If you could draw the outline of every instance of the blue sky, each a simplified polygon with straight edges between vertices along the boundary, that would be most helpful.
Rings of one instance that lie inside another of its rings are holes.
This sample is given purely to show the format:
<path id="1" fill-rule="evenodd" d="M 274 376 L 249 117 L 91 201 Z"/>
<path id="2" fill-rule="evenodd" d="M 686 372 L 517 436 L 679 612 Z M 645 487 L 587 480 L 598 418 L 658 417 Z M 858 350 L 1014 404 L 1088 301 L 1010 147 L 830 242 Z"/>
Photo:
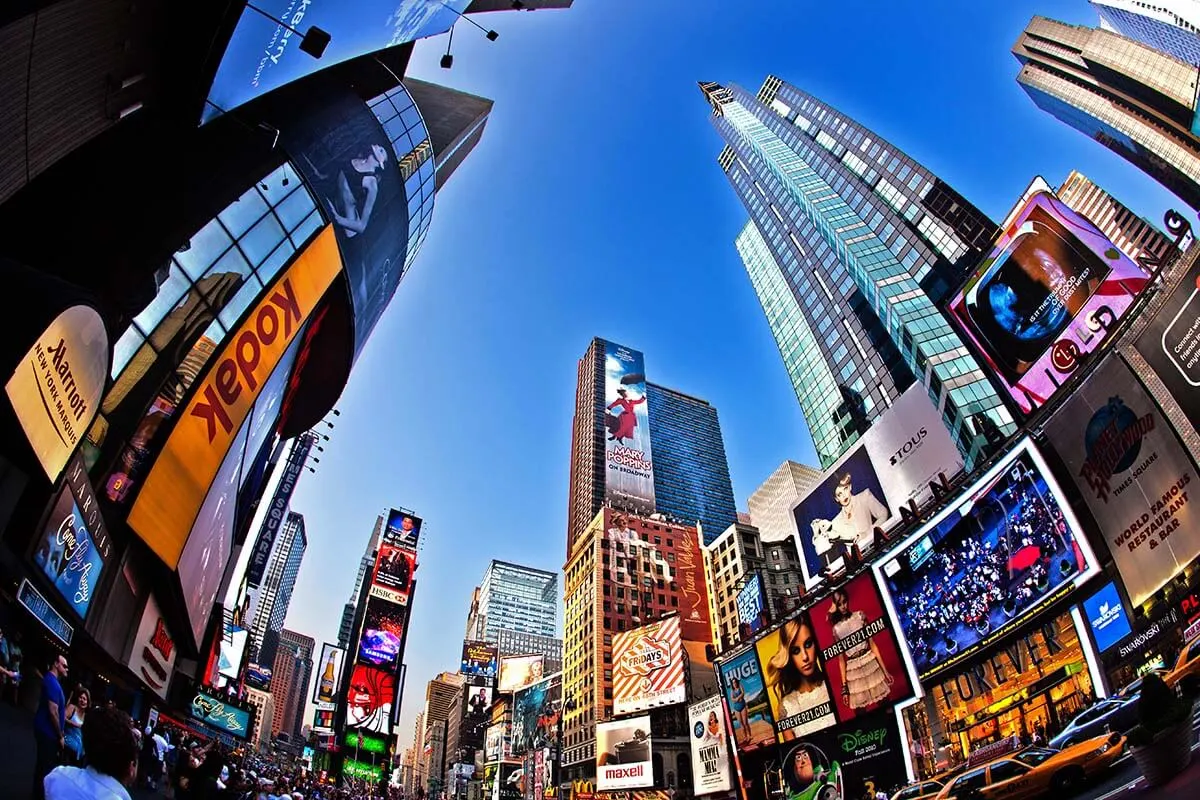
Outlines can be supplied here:
<path id="1" fill-rule="evenodd" d="M 781 361 L 732 241 L 747 218 L 714 161 L 720 147 L 696 81 L 736 82 L 753 91 L 771 72 L 821 97 L 923 162 L 995 219 L 1001 219 L 1035 173 L 1055 184 L 1078 168 L 1148 219 L 1182 204 L 1121 159 L 1035 108 L 1013 80 L 1019 68 L 1008 50 L 1034 13 L 1094 26 L 1096 20 L 1085 0 L 988 0 L 965 7 L 961 0 L 845 0 L 841 2 L 658 0 L 577 0 L 571 10 L 494 14 L 478 19 L 502 34 L 494 44 L 465 24 L 454 39 L 454 69 L 438 69 L 445 37 L 419 43 L 408 74 L 496 100 L 483 140 L 438 196 L 429 240 L 374 332 L 338 405 L 342 413 L 315 475 L 304 474 L 292 506 L 306 517 L 310 542 L 286 624 L 323 641 L 332 641 L 374 518 L 388 506 L 404 505 L 425 518 L 419 580 L 406 656 L 409 668 L 401 726 L 401 746 L 408 745 L 427 681 L 441 670 L 456 670 L 470 594 L 492 557 L 559 571 L 564 561 L 568 468 L 576 361 L 595 334 L 644 351 L 649 379 L 707 399 L 719 409 L 738 506 L 783 459 L 813 462 L 812 447 Z"/>

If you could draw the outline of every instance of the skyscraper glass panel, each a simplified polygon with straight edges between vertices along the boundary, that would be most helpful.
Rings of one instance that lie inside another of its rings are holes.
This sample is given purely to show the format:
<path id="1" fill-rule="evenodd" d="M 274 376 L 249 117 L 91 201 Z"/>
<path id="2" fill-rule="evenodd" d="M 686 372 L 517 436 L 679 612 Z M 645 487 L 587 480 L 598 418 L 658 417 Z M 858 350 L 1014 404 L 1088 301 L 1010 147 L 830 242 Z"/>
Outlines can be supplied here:
<path id="1" fill-rule="evenodd" d="M 493 560 L 487 569 L 480 585 L 479 614 L 484 641 L 496 642 L 502 629 L 554 638 L 557 630 L 558 576 L 554 573 L 501 561 Z"/>

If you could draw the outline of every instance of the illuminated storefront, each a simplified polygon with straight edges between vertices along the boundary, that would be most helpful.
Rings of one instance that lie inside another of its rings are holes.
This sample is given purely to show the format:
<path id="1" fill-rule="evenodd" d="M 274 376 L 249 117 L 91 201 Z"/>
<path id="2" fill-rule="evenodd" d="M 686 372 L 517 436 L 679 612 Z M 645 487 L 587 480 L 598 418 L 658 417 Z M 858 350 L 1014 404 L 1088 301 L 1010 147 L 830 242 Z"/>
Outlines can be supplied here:
<path id="1" fill-rule="evenodd" d="M 1005 640 L 962 669 L 939 677 L 937 683 L 925 686 L 926 698 L 903 711 L 916 770 L 921 777 L 928 777 L 963 763 L 977 749 L 1015 736 L 1015 741 L 1032 736 L 1040 729 L 1048 738 L 1097 696 L 1088 664 L 1091 642 L 1080 636 L 1071 614 L 1061 614 L 1022 636 Z"/>

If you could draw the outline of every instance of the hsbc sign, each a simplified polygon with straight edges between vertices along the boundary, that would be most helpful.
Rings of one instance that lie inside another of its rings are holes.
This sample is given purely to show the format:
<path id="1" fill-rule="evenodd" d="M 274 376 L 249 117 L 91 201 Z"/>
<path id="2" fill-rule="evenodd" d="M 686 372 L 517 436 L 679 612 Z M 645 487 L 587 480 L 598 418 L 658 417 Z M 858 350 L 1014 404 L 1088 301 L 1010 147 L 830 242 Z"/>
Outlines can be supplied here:
<path id="1" fill-rule="evenodd" d="M 176 568 L 195 519 L 225 457 L 252 410 L 265 383 L 343 266 L 331 225 L 322 230 L 264 294 L 235 331 L 231 331 L 175 425 L 139 493 L 128 519 L 129 525 L 171 569 Z"/>

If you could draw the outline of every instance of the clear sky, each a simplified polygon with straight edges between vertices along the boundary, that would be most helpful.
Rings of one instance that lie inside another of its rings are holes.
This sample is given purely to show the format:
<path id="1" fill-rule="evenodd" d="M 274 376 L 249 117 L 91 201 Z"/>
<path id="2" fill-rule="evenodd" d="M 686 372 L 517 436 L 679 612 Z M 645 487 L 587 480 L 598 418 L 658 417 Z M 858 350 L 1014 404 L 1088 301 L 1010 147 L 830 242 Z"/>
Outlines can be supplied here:
<path id="1" fill-rule="evenodd" d="M 732 241 L 747 218 L 715 162 L 720 146 L 697 80 L 737 83 L 754 92 L 769 72 L 812 92 L 913 155 L 998 221 L 1037 173 L 1056 186 L 1076 167 L 1157 225 L 1165 208 L 1183 205 L 1118 157 L 1035 108 L 1013 79 L 1019 68 L 1009 49 L 1033 14 L 1097 25 L 1086 0 L 844 0 L 833 2 L 782 0 L 577 0 L 572 10 L 493 14 L 476 18 L 502 35 L 494 44 L 463 23 L 455 36 L 453 70 L 437 68 L 446 37 L 419 43 L 408 74 L 496 100 L 483 140 L 439 195 L 428 240 L 360 358 L 338 406 L 342 413 L 315 474 L 303 474 L 292 507 L 306 516 L 309 544 L 286 625 L 323 641 L 332 641 L 375 517 L 388 506 L 406 505 L 426 520 L 407 654 L 408 676 L 401 722 L 401 747 L 408 745 L 427 681 L 441 670 L 456 671 L 471 593 L 492 558 L 560 571 L 564 560 L 569 451 L 576 362 L 595 334 L 644 351 L 649 379 L 709 400 L 719 411 L 738 506 L 783 459 L 813 462 L 812 447 L 786 373 Z"/>

